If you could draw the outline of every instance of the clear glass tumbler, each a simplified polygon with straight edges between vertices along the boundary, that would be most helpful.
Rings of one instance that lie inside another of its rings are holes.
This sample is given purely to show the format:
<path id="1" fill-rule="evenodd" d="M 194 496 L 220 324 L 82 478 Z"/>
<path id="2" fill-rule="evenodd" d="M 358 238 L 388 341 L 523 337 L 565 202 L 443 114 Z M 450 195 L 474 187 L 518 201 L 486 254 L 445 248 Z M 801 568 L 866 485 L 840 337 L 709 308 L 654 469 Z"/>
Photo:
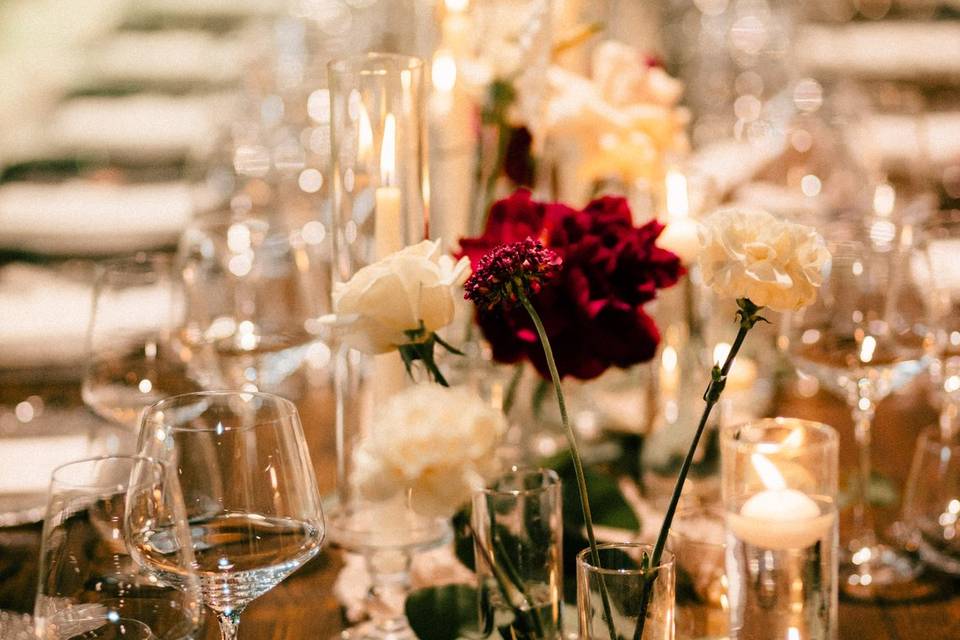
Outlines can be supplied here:
<path id="1" fill-rule="evenodd" d="M 642 558 L 653 553 L 652 545 L 637 543 L 599 544 L 600 568 L 591 563 L 590 549 L 585 549 L 577 555 L 577 590 L 580 639 L 588 640 L 675 640 L 675 562 L 671 551 L 663 551 L 660 566 L 653 568 L 656 577 L 651 577 L 651 571 L 641 569 Z M 644 590 L 652 578 L 652 586 L 642 635 L 636 635 L 640 604 Z M 605 618 L 604 589 L 612 612 L 613 622 L 612 626 Z M 616 637 L 611 637 L 611 625 L 616 633 Z"/>
<path id="2" fill-rule="evenodd" d="M 472 524 L 475 546 L 475 564 L 481 588 L 485 593 L 480 602 L 490 602 L 490 608 L 481 608 L 482 621 L 481 628 L 498 628 L 503 637 L 553 639 L 562 636 L 561 616 L 563 585 L 562 556 L 562 505 L 561 482 L 555 471 L 547 469 L 518 469 L 514 468 L 473 497 Z"/>
<path id="3" fill-rule="evenodd" d="M 668 547 L 675 557 L 677 581 L 676 631 L 678 640 L 726 640 L 729 628 L 729 600 L 725 561 L 725 521 L 723 509 L 718 505 L 709 507 L 692 507 L 677 512 L 668 536 Z"/>

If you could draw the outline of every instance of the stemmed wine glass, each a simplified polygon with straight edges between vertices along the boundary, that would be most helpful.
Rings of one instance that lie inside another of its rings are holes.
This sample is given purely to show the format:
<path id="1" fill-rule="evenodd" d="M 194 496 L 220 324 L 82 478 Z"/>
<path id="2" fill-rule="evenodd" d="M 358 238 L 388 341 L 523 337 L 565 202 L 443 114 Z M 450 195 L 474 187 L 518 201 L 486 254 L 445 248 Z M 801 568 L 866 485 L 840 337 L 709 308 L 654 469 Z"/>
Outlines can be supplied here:
<path id="1" fill-rule="evenodd" d="M 251 601 L 274 587 L 318 553 L 324 537 L 324 522 L 315 477 L 296 408 L 290 401 L 269 394 L 249 392 L 199 392 L 172 397 L 155 404 L 144 413 L 138 446 L 142 454 L 164 463 L 178 486 L 171 483 L 161 492 L 128 498 L 127 520 L 131 546 L 136 560 L 172 584 L 181 584 L 184 576 L 197 574 L 203 601 L 219 618 L 222 639 L 235 639 L 242 611 Z M 186 522 L 170 517 L 171 510 L 182 497 Z"/>
<path id="2" fill-rule="evenodd" d="M 816 378 L 827 389 L 847 400 L 853 417 L 858 453 L 858 488 L 853 510 L 853 530 L 847 545 L 846 563 L 841 566 L 840 585 L 852 597 L 871 597 L 884 588 L 912 580 L 920 567 L 902 552 L 879 542 L 868 498 L 871 474 L 871 429 L 876 406 L 885 397 L 908 383 L 927 369 L 933 344 L 932 331 L 924 302 L 926 288 L 914 275 L 911 265 L 916 256 L 913 245 L 914 230 L 910 224 L 897 225 L 890 218 L 867 218 L 865 231 L 858 224 L 840 223 L 827 227 L 827 239 L 833 258 L 831 270 L 820 291 L 817 302 L 803 311 L 786 316 L 783 336 L 789 354 L 799 370 Z"/>

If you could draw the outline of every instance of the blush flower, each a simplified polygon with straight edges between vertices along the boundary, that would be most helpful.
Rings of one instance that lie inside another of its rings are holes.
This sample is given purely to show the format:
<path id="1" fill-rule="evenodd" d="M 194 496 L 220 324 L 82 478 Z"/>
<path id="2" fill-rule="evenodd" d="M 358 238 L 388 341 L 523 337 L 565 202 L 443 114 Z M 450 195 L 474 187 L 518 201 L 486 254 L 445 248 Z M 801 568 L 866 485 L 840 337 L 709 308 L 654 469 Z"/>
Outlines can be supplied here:
<path id="1" fill-rule="evenodd" d="M 634 228 L 629 208 L 624 198 L 605 197 L 593 201 L 580 211 L 560 203 L 543 203 L 533 200 L 529 191 L 521 190 L 492 206 L 483 236 L 461 239 L 461 249 L 477 270 L 484 257 L 500 247 L 529 239 L 538 240 L 559 259 L 556 276 L 541 280 L 528 297 L 541 316 L 554 351 L 560 376 L 593 379 L 612 366 L 625 368 L 652 358 L 661 339 L 656 325 L 643 306 L 655 298 L 657 290 L 674 285 L 684 271 L 677 256 L 655 244 L 664 226 L 655 221 Z M 528 359 L 545 379 L 550 374 L 531 319 L 522 309 L 479 305 L 477 319 L 497 361 L 511 363 Z"/>

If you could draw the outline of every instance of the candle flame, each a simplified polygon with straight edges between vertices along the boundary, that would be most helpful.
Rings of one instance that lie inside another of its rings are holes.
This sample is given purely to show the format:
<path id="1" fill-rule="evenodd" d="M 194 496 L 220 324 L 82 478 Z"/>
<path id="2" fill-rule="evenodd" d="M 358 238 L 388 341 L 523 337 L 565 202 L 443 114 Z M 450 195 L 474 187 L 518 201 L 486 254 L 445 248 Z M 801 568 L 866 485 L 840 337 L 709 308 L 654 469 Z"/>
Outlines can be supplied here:
<path id="1" fill-rule="evenodd" d="M 789 627 L 787 631 L 787 640 L 801 640 L 801 636 L 799 630 L 795 627 Z"/>
<path id="2" fill-rule="evenodd" d="M 361 161 L 372 160 L 373 150 L 373 137 L 372 128 L 369 116 L 366 109 L 361 105 L 359 112 L 358 131 L 358 157 Z"/>
<path id="3" fill-rule="evenodd" d="M 776 490 L 786 489 L 786 483 L 784 477 L 774 464 L 764 456 L 760 454 L 755 453 L 751 455 L 751 462 L 762 482 L 767 489 Z"/>
<path id="4" fill-rule="evenodd" d="M 468 5 L 469 0 L 445 0 L 445 6 L 448 11 L 453 12 L 461 12 L 465 11 Z"/>
<path id="5" fill-rule="evenodd" d="M 795 449 L 801 446 L 804 440 L 804 431 L 800 428 L 794 428 L 782 442 L 783 448 Z"/>
<path id="6" fill-rule="evenodd" d="M 889 183 L 883 182 L 876 187 L 873 201 L 874 211 L 878 217 L 889 218 L 894 211 L 896 199 L 896 192 L 893 186 Z"/>
<path id="7" fill-rule="evenodd" d="M 687 182 L 686 177 L 678 170 L 672 169 L 667 172 L 666 179 L 666 205 L 669 216 L 672 220 L 689 217 L 689 206 Z"/>
<path id="8" fill-rule="evenodd" d="M 722 366 L 726 359 L 731 349 L 731 345 L 724 342 L 716 343 L 713 353 L 713 359 L 715 363 Z"/>
<path id="9" fill-rule="evenodd" d="M 875 337 L 868 335 L 862 340 L 860 351 L 860 360 L 864 363 L 868 363 L 872 361 L 877 346 L 877 342 Z"/>
<path id="10" fill-rule="evenodd" d="M 431 74 L 433 85 L 438 92 L 448 93 L 452 91 L 456 83 L 457 75 L 457 69 L 455 60 L 451 52 L 447 50 L 442 50 L 437 52 L 432 63 Z"/>
<path id="11" fill-rule="evenodd" d="M 380 166 L 382 186 L 394 186 L 396 175 L 396 121 L 394 115 L 388 113 L 385 118 L 383 138 L 381 147 Z"/>

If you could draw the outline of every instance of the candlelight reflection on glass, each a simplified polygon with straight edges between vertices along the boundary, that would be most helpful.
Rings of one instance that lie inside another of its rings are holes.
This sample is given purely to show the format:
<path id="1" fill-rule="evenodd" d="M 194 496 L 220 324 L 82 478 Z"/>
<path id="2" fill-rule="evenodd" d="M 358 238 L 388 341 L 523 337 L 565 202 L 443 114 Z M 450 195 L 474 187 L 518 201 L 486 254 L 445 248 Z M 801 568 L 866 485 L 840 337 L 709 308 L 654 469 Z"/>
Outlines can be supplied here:
<path id="1" fill-rule="evenodd" d="M 721 435 L 723 505 L 726 515 L 726 573 L 729 584 L 730 638 L 793 638 L 803 640 L 836 638 L 837 631 L 837 437 L 835 431 L 827 425 L 789 418 L 776 418 L 724 429 Z"/>

